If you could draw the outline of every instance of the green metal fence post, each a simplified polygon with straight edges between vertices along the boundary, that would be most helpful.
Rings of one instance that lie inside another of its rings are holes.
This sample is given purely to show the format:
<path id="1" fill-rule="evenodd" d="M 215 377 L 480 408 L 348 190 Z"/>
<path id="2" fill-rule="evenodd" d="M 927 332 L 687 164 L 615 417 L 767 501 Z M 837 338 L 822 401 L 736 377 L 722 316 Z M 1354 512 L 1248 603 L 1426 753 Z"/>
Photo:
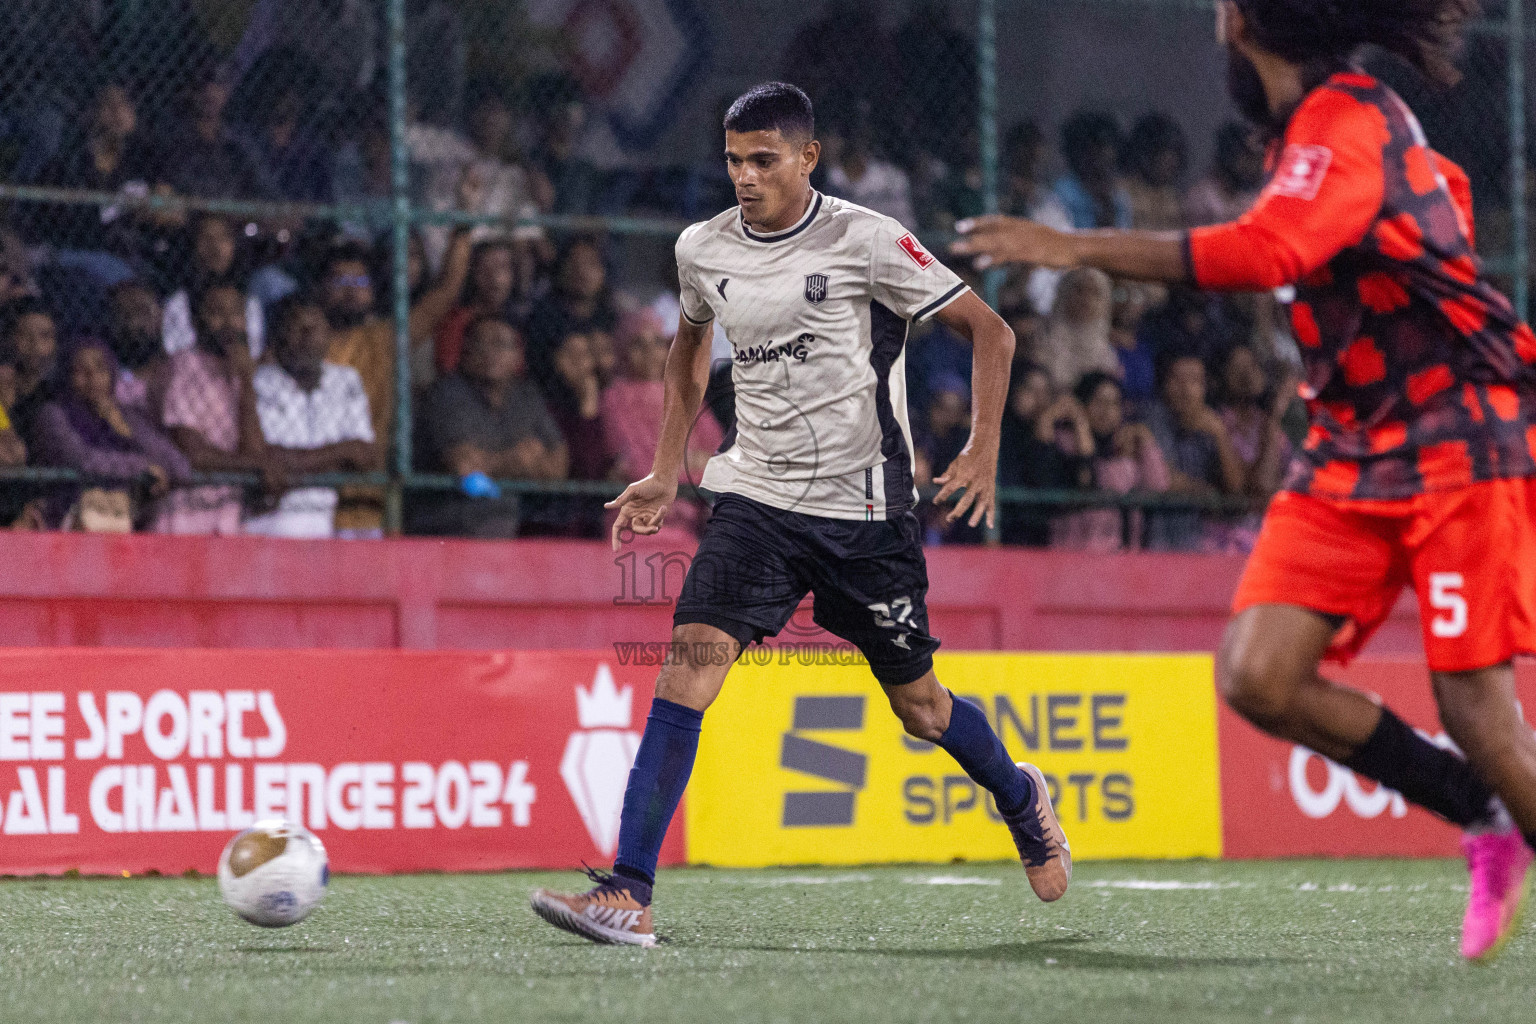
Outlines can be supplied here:
<path id="1" fill-rule="evenodd" d="M 980 0 L 977 23 L 978 125 L 979 153 L 982 175 L 982 204 L 984 214 L 994 214 L 1000 211 L 999 187 L 1000 179 L 999 143 L 997 117 L 997 52 L 995 0 Z M 986 272 L 984 278 L 984 297 L 990 307 L 998 309 L 1004 276 L 1003 270 L 993 269 Z M 1001 543 L 1000 529 L 993 525 L 986 528 L 986 539 L 989 544 Z"/>
<path id="2" fill-rule="evenodd" d="M 389 132 L 391 149 L 392 311 L 396 349 L 395 370 L 395 419 L 393 437 L 395 449 L 387 505 L 387 530 L 393 536 L 402 529 L 404 485 L 411 472 L 411 370 L 410 349 L 408 259 L 411 208 L 409 192 L 409 164 L 406 140 L 405 0 L 388 0 L 386 11 L 388 39 Z"/>
<path id="3" fill-rule="evenodd" d="M 994 214 L 1000 211 L 1000 160 L 997 115 L 997 52 L 995 0 L 979 0 L 977 27 L 978 68 L 978 131 L 982 180 L 982 204 L 984 214 Z M 998 305 L 1004 274 L 1002 270 L 990 270 L 985 275 L 985 300 L 995 309 Z"/>
<path id="4" fill-rule="evenodd" d="M 1514 298 L 1519 315 L 1524 319 L 1529 317 L 1530 261 L 1528 233 L 1529 215 L 1527 203 L 1526 114 L 1526 44 L 1524 22 L 1524 0 L 1509 0 L 1508 5 L 1510 156 L 1514 281 Z"/>

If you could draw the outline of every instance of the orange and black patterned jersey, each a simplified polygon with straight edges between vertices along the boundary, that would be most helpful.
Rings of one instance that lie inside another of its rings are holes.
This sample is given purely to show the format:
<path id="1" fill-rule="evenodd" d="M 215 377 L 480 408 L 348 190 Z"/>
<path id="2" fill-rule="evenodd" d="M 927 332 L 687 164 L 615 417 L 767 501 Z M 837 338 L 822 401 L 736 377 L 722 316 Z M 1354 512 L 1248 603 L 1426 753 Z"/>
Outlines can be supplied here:
<path id="1" fill-rule="evenodd" d="M 1459 487 L 1482 480 L 1536 476 L 1536 337 L 1488 281 L 1474 252 L 1470 186 L 1462 170 L 1429 149 L 1417 119 L 1395 93 L 1365 73 L 1338 73 L 1306 97 L 1290 120 L 1270 180 L 1255 208 L 1236 223 L 1192 230 L 1187 245 L 1192 278 L 1204 289 L 1261 290 L 1296 285 L 1291 317 L 1307 370 L 1302 392 L 1311 412 L 1311 432 L 1288 477 L 1286 489 L 1324 497 L 1388 500 Z"/>

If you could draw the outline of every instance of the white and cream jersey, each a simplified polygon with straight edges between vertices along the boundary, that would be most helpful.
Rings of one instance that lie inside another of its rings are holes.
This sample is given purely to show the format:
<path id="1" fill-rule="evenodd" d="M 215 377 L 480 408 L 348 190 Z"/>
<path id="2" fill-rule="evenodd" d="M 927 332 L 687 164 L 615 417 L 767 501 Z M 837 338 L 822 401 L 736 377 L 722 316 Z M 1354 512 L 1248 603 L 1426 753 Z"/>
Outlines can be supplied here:
<path id="1" fill-rule="evenodd" d="M 967 292 L 967 286 L 896 220 L 817 192 L 803 218 L 792 227 L 767 235 L 748 229 L 737 207 L 685 231 L 676 246 L 683 316 L 695 324 L 718 321 L 732 345 L 736 425 L 706 469 L 701 486 L 718 493 L 734 492 L 776 508 L 837 519 L 881 520 L 916 503 L 912 436 L 907 413 L 905 346 L 910 325 L 933 315 Z"/>

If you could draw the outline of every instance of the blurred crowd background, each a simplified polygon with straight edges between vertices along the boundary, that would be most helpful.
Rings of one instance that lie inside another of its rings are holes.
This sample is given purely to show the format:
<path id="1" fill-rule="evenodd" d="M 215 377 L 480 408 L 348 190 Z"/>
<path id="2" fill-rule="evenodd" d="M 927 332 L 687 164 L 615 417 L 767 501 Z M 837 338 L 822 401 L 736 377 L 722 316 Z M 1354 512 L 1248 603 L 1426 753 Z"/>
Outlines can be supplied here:
<path id="1" fill-rule="evenodd" d="M 781 76 L 812 94 L 825 153 L 815 186 L 897 218 L 942 252 L 958 219 L 995 209 L 1065 227 L 1183 228 L 1239 217 L 1263 186 L 1265 140 L 1230 118 L 1208 4 L 1175 0 L 760 2 L 728 5 L 686 0 L 7 0 L 0 64 L 0 524 L 15 528 L 367 538 L 399 533 L 483 538 L 602 535 L 604 497 L 647 472 L 660 428 L 663 365 L 678 313 L 671 245 L 682 225 L 735 205 L 718 147 L 724 106 L 754 81 Z M 1094 550 L 1244 551 L 1306 428 L 1282 295 L 1220 296 L 1022 267 L 981 279 L 956 266 L 1009 320 L 1019 339 L 999 470 L 1007 500 L 998 531 L 949 526 L 925 504 L 930 544 L 1002 543 Z M 1484 254 L 1512 292 L 1526 291 L 1523 52 L 1496 2 L 1468 44 L 1465 82 L 1449 94 L 1429 94 L 1400 66 L 1370 62 L 1419 108 L 1432 142 L 1472 175 Z M 939 325 L 916 333 L 908 355 L 921 486 L 960 452 L 970 425 L 970 348 Z M 728 341 L 717 336 L 710 397 L 690 440 L 691 479 L 731 426 Z M 686 500 L 668 529 L 694 532 L 705 511 Z"/>

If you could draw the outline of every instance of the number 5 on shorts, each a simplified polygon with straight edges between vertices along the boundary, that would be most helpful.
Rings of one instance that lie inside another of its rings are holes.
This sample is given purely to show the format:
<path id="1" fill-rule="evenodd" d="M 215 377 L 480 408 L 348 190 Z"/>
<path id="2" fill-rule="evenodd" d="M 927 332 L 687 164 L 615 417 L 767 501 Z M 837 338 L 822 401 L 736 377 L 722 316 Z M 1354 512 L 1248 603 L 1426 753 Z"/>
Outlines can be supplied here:
<path id="1" fill-rule="evenodd" d="M 1429 605 L 1440 614 L 1431 621 L 1431 631 L 1434 637 L 1442 639 L 1452 639 L 1461 637 L 1466 633 L 1469 622 L 1469 612 L 1466 599 L 1460 592 L 1465 586 L 1464 576 L 1459 573 L 1434 573 L 1429 576 Z"/>

